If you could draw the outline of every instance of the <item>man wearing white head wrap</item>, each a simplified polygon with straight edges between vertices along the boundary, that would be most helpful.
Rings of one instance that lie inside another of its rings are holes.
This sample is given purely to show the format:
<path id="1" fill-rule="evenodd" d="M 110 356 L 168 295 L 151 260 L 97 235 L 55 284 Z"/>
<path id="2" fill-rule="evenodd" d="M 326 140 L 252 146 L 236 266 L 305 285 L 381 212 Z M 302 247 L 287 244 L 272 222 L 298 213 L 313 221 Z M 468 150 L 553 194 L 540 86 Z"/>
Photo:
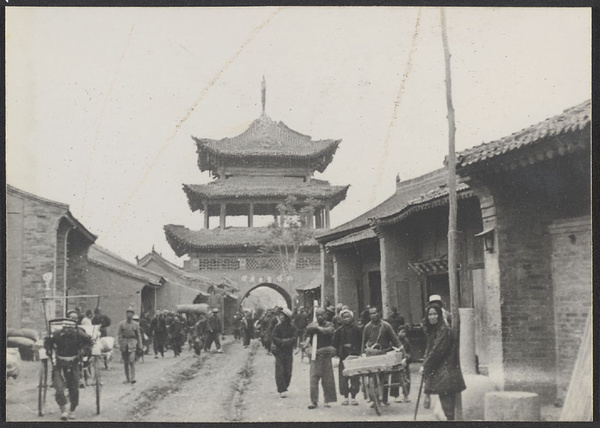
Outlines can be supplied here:
<path id="1" fill-rule="evenodd" d="M 344 400 L 342 401 L 342 405 L 359 405 L 355 398 L 360 388 L 360 380 L 359 376 L 347 377 L 343 375 L 344 365 L 344 361 L 349 355 L 359 356 L 361 350 L 362 334 L 358 326 L 354 322 L 354 315 L 352 311 L 348 309 L 342 309 L 340 313 L 341 321 L 341 326 L 334 332 L 333 341 L 333 345 L 340 360 L 338 367 L 338 381 L 340 394 L 344 396 Z M 347 400 L 349 392 L 351 395 L 351 401 Z"/>

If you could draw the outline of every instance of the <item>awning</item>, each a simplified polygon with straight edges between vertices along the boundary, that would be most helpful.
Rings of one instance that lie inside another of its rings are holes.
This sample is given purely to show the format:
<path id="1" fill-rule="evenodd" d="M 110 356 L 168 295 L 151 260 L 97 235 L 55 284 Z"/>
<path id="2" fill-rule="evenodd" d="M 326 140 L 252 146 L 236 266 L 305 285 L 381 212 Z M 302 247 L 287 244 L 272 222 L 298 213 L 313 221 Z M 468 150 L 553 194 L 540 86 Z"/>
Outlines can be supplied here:
<path id="1" fill-rule="evenodd" d="M 300 291 L 304 292 L 313 290 L 321 287 L 321 279 L 319 275 L 312 280 L 308 283 L 301 287 L 295 289 L 298 291 Z"/>
<path id="2" fill-rule="evenodd" d="M 444 256 L 416 262 L 409 262 L 408 265 L 420 275 L 428 275 L 443 274 L 448 273 L 448 262 L 447 255 Z"/>

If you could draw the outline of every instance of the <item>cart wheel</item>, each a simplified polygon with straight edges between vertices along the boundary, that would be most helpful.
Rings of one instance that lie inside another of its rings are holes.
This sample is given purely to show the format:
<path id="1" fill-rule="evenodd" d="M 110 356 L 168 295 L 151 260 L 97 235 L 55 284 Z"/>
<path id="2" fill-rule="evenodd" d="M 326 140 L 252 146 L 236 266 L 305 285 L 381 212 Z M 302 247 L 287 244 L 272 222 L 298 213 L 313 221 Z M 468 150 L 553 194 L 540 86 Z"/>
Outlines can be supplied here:
<path id="1" fill-rule="evenodd" d="M 101 386 L 100 370 L 99 357 L 95 355 L 93 362 L 93 376 L 96 395 L 96 406 L 97 414 L 100 414 L 100 396 Z"/>
<path id="2" fill-rule="evenodd" d="M 381 405 L 379 393 L 379 388 L 378 375 L 375 373 L 369 376 L 368 390 L 369 396 L 372 402 L 377 415 L 381 415 Z"/>
<path id="3" fill-rule="evenodd" d="M 46 400 L 47 385 L 48 371 L 48 360 L 44 358 L 41 362 L 38 390 L 38 415 L 43 416 Z"/>

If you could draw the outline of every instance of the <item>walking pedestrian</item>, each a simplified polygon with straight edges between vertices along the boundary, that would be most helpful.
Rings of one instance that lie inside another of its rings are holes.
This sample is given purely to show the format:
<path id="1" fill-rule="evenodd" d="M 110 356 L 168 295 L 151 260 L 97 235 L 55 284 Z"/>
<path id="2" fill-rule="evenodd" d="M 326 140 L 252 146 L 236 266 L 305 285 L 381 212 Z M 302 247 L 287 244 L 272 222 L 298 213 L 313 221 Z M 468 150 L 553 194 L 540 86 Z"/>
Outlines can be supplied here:
<path id="1" fill-rule="evenodd" d="M 293 319 L 293 323 L 297 330 L 298 336 L 298 345 L 305 340 L 305 330 L 307 325 L 309 321 L 307 312 L 303 306 L 301 306 L 297 314 Z"/>
<path id="2" fill-rule="evenodd" d="M 439 304 L 433 303 L 427 306 L 424 328 L 427 335 L 427 344 L 423 364 L 420 371 L 424 378 L 424 386 L 425 398 L 424 405 L 427 409 L 430 404 L 430 394 L 438 394 L 446 418 L 450 421 L 455 419 L 455 404 L 456 394 L 466 389 L 460 366 L 458 355 L 457 343 L 449 326 L 444 322 L 442 309 Z"/>
<path id="3" fill-rule="evenodd" d="M 241 325 L 243 337 L 243 345 L 245 349 L 250 345 L 250 341 L 254 334 L 254 325 L 251 313 L 250 311 L 244 311 L 243 317 L 241 321 Z"/>
<path id="4" fill-rule="evenodd" d="M 92 325 L 100 325 L 100 337 L 107 337 L 107 329 L 111 324 L 111 319 L 107 315 L 103 314 L 101 308 L 97 307 L 94 311 L 94 316 L 92 319 Z"/>
<path id="5" fill-rule="evenodd" d="M 174 357 L 178 357 L 182 351 L 182 347 L 185 342 L 186 338 L 185 331 L 185 327 L 181 320 L 181 318 L 179 315 L 175 315 L 173 321 L 169 327 L 169 334 L 172 348 L 174 352 Z"/>
<path id="6" fill-rule="evenodd" d="M 291 322 L 292 311 L 288 308 L 283 308 L 279 315 L 279 323 L 273 328 L 272 335 L 272 353 L 275 357 L 275 378 L 278 392 L 281 398 L 287 397 L 288 388 L 292 377 L 293 361 L 293 350 L 297 342 L 297 333 L 295 328 Z"/>
<path id="7" fill-rule="evenodd" d="M 315 336 L 317 345 L 315 360 L 310 361 L 310 402 L 309 409 L 313 409 L 317 407 L 319 391 L 319 381 L 321 381 L 324 394 L 324 407 L 329 408 L 330 404 L 337 401 L 336 390 L 331 358 L 335 355 L 335 349 L 332 345 L 332 340 L 334 331 L 332 323 L 326 320 L 326 310 L 320 307 L 315 309 L 316 318 L 316 322 L 312 322 L 307 326 L 306 331 L 313 346 Z"/>
<path id="8" fill-rule="evenodd" d="M 93 313 L 91 309 L 87 309 L 89 310 L 86 310 L 85 315 L 80 321 L 80 325 L 92 325 L 92 323 Z"/>
<path id="9" fill-rule="evenodd" d="M 135 367 L 136 353 L 142 346 L 141 334 L 139 324 L 133 321 L 134 311 L 133 307 L 129 307 L 126 312 L 126 320 L 120 322 L 117 328 L 117 338 L 123 360 L 126 379 L 123 383 L 128 383 L 135 384 Z"/>
<path id="10" fill-rule="evenodd" d="M 362 346 L 362 350 L 367 356 L 380 355 L 384 354 L 394 348 L 400 348 L 401 344 L 396 334 L 389 323 L 381 319 L 379 311 L 377 307 L 372 307 L 368 310 L 371 321 L 365 325 L 363 332 Z M 387 387 L 383 389 L 382 405 L 388 406 L 388 395 L 393 391 L 389 391 Z M 397 372 L 393 372 L 391 378 L 392 383 L 399 383 L 399 377 Z M 398 391 L 395 391 L 395 396 L 398 397 Z"/>
<path id="11" fill-rule="evenodd" d="M 206 338 L 205 351 L 210 351 L 213 342 L 214 342 L 218 353 L 223 353 L 221 346 L 220 340 L 221 330 L 221 322 L 219 316 L 218 317 L 219 309 L 214 307 L 211 312 L 207 321 L 207 329 Z"/>
<path id="12" fill-rule="evenodd" d="M 406 363 L 404 368 L 400 375 L 400 382 L 402 389 L 403 398 L 398 398 L 396 402 L 410 403 L 409 395 L 411 386 L 410 368 L 411 356 L 411 343 L 408 337 L 408 330 L 409 326 L 405 324 L 400 326 L 397 331 L 398 337 L 403 347 L 406 359 Z M 399 388 L 396 386 L 391 388 L 390 395 L 399 397 Z"/>
<path id="13" fill-rule="evenodd" d="M 360 376 L 344 376 L 343 371 L 345 367 L 343 362 L 350 356 L 360 356 L 362 340 L 362 334 L 360 329 L 356 325 L 354 321 L 354 315 L 352 311 L 348 309 L 342 309 L 339 315 L 341 320 L 341 326 L 335 330 L 333 338 L 333 345 L 336 350 L 336 354 L 339 358 L 338 375 L 339 392 L 344 398 L 341 405 L 359 405 L 355 398 L 360 389 Z M 351 395 L 351 400 L 347 399 L 349 394 Z"/>
<path id="14" fill-rule="evenodd" d="M 194 345 L 193 347 L 196 355 L 200 356 L 202 348 L 204 347 L 205 342 L 205 338 L 207 330 L 207 319 L 205 313 L 200 313 L 198 316 L 198 320 L 195 325 L 193 335 L 194 335 L 193 340 Z"/>
<path id="15" fill-rule="evenodd" d="M 75 411 L 79 402 L 79 380 L 80 376 L 79 363 L 80 356 L 90 353 L 93 345 L 91 337 L 76 325 L 79 315 L 76 310 L 71 310 L 66 314 L 73 322 L 64 325 L 61 330 L 56 331 L 45 339 L 44 344 L 46 351 L 50 357 L 54 353 L 56 362 L 52 370 L 52 379 L 55 390 L 55 399 L 60 409 L 61 414 L 60 418 L 64 421 L 68 419 L 75 419 Z M 67 413 L 66 409 L 67 399 L 65 395 L 65 389 L 68 390 L 70 409 Z"/>
<path id="16" fill-rule="evenodd" d="M 156 314 L 152 320 L 150 324 L 150 332 L 152 336 L 153 340 L 153 347 L 155 355 L 155 359 L 157 359 L 160 352 L 162 358 L 164 355 L 165 347 L 168 338 L 168 334 L 164 312 L 158 310 Z"/>

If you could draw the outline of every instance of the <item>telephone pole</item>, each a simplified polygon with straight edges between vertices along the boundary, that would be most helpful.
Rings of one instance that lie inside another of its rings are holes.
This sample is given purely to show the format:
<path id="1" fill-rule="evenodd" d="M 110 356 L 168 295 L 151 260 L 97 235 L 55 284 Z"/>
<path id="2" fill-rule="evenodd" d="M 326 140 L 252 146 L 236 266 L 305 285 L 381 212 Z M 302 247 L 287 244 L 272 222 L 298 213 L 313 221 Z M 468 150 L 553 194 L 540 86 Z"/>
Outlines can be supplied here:
<path id="1" fill-rule="evenodd" d="M 455 134 L 456 130 L 453 104 L 452 103 L 450 55 L 447 37 L 445 9 L 441 8 L 441 19 L 442 39 L 444 48 L 445 60 L 446 92 L 446 101 L 448 113 L 447 117 L 449 125 L 449 151 L 447 164 L 448 174 L 449 212 L 448 235 L 448 269 L 449 281 L 450 303 L 452 322 L 452 332 L 456 342 L 457 356 L 457 360 L 460 361 L 459 350 L 460 329 L 459 306 L 459 294 L 457 276 L 457 250 L 456 246 L 457 224 L 456 168 L 455 141 Z M 456 394 L 455 413 L 455 420 L 462 420 L 462 406 L 461 393 Z"/>

